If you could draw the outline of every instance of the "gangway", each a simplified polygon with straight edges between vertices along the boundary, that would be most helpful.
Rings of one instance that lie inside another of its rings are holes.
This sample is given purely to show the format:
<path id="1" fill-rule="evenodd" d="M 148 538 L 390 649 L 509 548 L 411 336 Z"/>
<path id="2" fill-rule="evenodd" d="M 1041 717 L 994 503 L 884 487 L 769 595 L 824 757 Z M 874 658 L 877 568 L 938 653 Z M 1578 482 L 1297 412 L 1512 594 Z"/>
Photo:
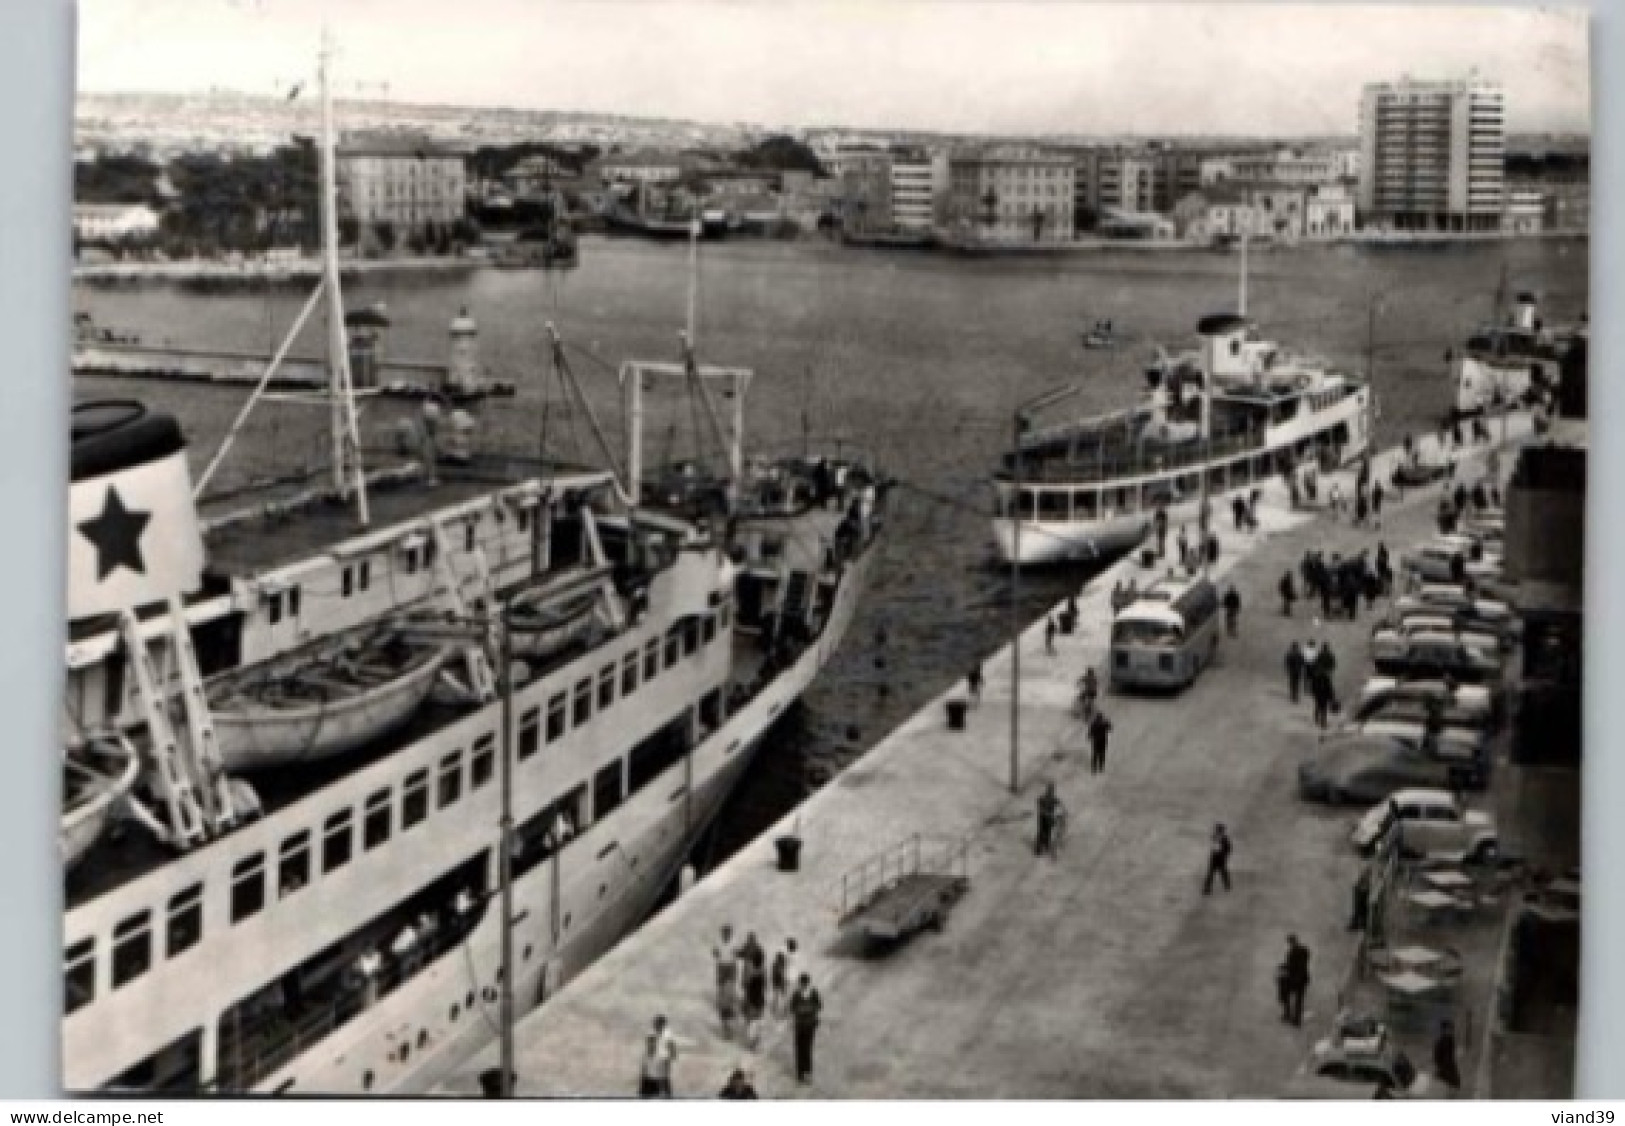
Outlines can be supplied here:
<path id="1" fill-rule="evenodd" d="M 843 875 L 841 887 L 840 925 L 843 930 L 859 933 L 871 941 L 898 942 L 925 928 L 941 931 L 948 913 L 969 888 L 968 839 L 933 838 L 915 834 Z"/>

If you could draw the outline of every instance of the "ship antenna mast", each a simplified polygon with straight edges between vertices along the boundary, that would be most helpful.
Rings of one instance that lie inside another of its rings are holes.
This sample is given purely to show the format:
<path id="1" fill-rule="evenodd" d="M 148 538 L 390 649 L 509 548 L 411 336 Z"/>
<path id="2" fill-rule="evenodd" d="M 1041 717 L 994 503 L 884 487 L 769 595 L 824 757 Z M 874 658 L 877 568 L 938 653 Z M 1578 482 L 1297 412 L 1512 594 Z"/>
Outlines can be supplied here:
<path id="1" fill-rule="evenodd" d="M 332 45 L 328 27 L 323 27 L 319 69 L 321 109 L 320 168 L 320 205 L 324 287 L 328 300 L 328 357 L 334 485 L 340 497 L 347 500 L 354 491 L 361 526 L 370 524 L 364 467 L 362 463 L 353 382 L 349 360 L 338 257 L 337 195 L 331 92 L 328 71 L 332 55 Z"/>

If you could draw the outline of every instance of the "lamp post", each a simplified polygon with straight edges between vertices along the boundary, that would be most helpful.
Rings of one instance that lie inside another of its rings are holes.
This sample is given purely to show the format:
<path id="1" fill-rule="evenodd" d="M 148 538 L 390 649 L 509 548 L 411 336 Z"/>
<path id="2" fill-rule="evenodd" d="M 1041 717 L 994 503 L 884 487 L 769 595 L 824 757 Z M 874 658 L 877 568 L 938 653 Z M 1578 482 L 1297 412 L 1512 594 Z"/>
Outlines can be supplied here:
<path id="1" fill-rule="evenodd" d="M 501 1070 L 499 1090 L 502 1098 L 508 1099 L 514 1096 L 514 1023 L 512 907 L 512 856 L 513 834 L 512 798 L 513 685 L 512 680 L 512 625 L 505 606 L 499 611 L 501 667 L 499 677 L 501 707 L 500 774 L 500 839 L 499 860 L 501 931 L 500 1066 Z"/>
<path id="2" fill-rule="evenodd" d="M 1013 414 L 1012 494 L 1011 515 L 1012 524 L 1010 621 L 1012 656 L 1011 704 L 1010 709 L 1010 770 L 1009 789 L 1012 794 L 1018 792 L 1019 782 L 1020 646 L 1020 572 L 1021 562 L 1020 543 L 1022 518 L 1022 430 L 1029 414 L 1071 397 L 1081 390 L 1081 385 L 1068 385 L 1055 388 L 1018 405 Z"/>

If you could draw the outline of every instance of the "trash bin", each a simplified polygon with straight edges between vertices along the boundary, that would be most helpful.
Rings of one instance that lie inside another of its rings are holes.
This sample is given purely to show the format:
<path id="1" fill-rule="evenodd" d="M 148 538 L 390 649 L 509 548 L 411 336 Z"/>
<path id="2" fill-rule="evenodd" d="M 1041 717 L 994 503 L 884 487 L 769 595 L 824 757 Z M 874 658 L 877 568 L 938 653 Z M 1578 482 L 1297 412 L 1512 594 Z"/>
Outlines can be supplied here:
<path id="1" fill-rule="evenodd" d="M 775 842 L 778 858 L 778 867 L 780 871 L 793 872 L 799 870 L 799 856 L 802 844 L 802 840 L 797 836 L 785 836 L 776 838 Z"/>
<path id="2" fill-rule="evenodd" d="M 479 1073 L 478 1079 L 482 1090 L 482 1096 L 486 1098 L 501 1098 L 503 1093 L 501 1087 L 501 1067 L 486 1069 Z M 517 1089 L 517 1076 L 510 1072 L 510 1089 Z"/>
<path id="3" fill-rule="evenodd" d="M 947 721 L 949 730 L 960 731 L 965 730 L 967 707 L 967 701 L 960 699 L 952 699 L 946 702 Z"/>

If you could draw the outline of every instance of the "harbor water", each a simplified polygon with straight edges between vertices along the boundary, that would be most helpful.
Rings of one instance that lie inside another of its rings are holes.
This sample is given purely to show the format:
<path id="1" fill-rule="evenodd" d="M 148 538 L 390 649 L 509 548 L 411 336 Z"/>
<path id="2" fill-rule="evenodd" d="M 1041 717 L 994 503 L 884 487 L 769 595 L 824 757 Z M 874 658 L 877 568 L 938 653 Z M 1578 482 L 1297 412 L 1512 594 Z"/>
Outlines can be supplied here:
<path id="1" fill-rule="evenodd" d="M 864 449 L 896 479 L 887 539 L 857 624 L 825 674 L 769 741 L 718 827 L 712 861 L 746 842 L 1008 638 L 1010 576 L 991 556 L 989 468 L 1010 443 L 1014 405 L 1060 383 L 1083 387 L 1063 410 L 1086 413 L 1127 405 L 1144 385 L 1142 371 L 1159 344 L 1174 352 L 1192 346 L 1198 317 L 1237 307 L 1238 253 L 1107 250 L 1065 257 L 970 258 L 838 247 L 822 242 L 735 242 L 703 246 L 695 305 L 698 359 L 755 371 L 747 412 L 748 447 L 762 453 Z M 599 463 L 587 418 L 568 408 L 548 358 L 546 326 L 553 323 L 566 343 L 566 356 L 603 426 L 617 442 L 621 423 L 615 372 L 624 359 L 680 359 L 677 333 L 687 321 L 690 251 L 683 245 L 587 238 L 575 270 L 369 274 L 346 284 L 348 306 L 384 302 L 392 322 L 383 349 L 393 358 L 444 362 L 449 322 L 465 306 L 479 324 L 481 360 L 490 378 L 517 384 L 515 399 L 487 401 L 477 420 L 488 445 Z M 1582 240 L 1533 240 L 1384 248 L 1333 246 L 1252 252 L 1246 308 L 1265 336 L 1358 373 L 1371 369 L 1379 403 L 1378 444 L 1433 425 L 1453 399 L 1446 354 L 1492 312 L 1503 267 L 1512 292 L 1534 292 L 1549 322 L 1574 322 L 1588 307 L 1588 243 Z M 303 287 L 199 288 L 169 283 L 77 286 L 75 304 L 102 326 L 175 347 L 273 350 L 307 298 Z M 221 488 L 323 462 L 329 414 L 310 403 L 271 401 L 255 411 L 218 482 Z M 242 388 L 78 378 L 75 397 L 138 398 L 180 416 L 190 441 L 194 476 L 209 461 L 248 392 Z M 714 440 L 674 385 L 653 400 L 645 445 L 648 458 L 715 456 Z M 384 449 L 418 404 L 368 399 L 361 416 L 365 444 Z M 1020 612 L 1028 620 L 1078 585 L 1077 571 L 1024 575 Z M 1118 335 L 1116 348 L 1084 350 L 1081 333 L 1109 318 Z M 314 355 L 322 348 L 318 316 L 294 351 Z"/>

